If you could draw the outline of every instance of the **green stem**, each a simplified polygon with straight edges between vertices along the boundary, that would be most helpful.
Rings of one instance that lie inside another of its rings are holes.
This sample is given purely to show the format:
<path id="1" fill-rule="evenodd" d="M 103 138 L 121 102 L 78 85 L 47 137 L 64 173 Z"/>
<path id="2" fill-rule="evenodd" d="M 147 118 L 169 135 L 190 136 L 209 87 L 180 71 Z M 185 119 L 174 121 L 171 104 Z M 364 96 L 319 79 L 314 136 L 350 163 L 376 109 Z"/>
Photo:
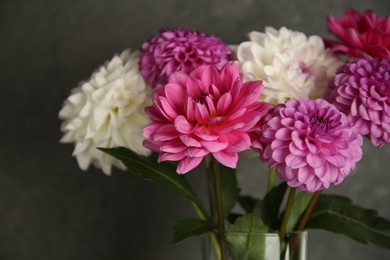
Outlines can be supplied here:
<path id="1" fill-rule="evenodd" d="M 273 189 L 276 185 L 276 171 L 274 167 L 272 168 L 270 168 L 268 176 L 267 192 L 268 191 L 269 191 Z"/>
<path id="2" fill-rule="evenodd" d="M 214 198 L 214 194 L 213 194 L 211 185 L 213 182 L 212 178 L 213 178 L 212 174 L 212 170 L 210 164 L 212 159 L 210 156 L 206 156 L 205 158 L 206 172 L 207 188 L 209 204 L 210 219 L 213 224 L 215 220 L 214 217 L 214 208 L 213 204 Z"/>
<path id="3" fill-rule="evenodd" d="M 286 207 L 285 212 L 284 212 L 282 221 L 281 226 L 279 231 L 279 235 L 281 244 L 285 241 L 284 240 L 286 233 L 287 226 L 291 211 L 295 196 L 296 188 L 290 188 Z"/>
<path id="4" fill-rule="evenodd" d="M 310 216 L 321 194 L 321 190 L 315 192 L 306 209 L 304 213 L 297 226 L 297 230 L 300 231 L 302 231 L 307 223 Z"/>
<path id="5" fill-rule="evenodd" d="M 298 231 L 303 231 L 315 206 L 321 194 L 321 190 L 315 192 L 306 209 L 298 224 L 296 230 Z M 297 235 L 292 237 L 290 244 L 291 251 L 291 255 L 294 255 L 297 244 L 297 239 L 300 237 Z"/>
<path id="6" fill-rule="evenodd" d="M 218 240 L 215 233 L 213 232 L 210 233 L 211 241 L 212 245 L 217 256 L 217 259 L 221 259 L 221 250 L 219 245 Z M 196 203 L 192 202 L 191 203 L 192 205 L 199 218 L 202 220 L 206 220 L 208 219 L 207 215 Z M 212 221 L 211 219 L 208 221 Z"/>
<path id="7" fill-rule="evenodd" d="M 224 236 L 225 231 L 223 207 L 222 194 L 221 182 L 219 168 L 219 164 L 214 158 L 213 162 L 214 170 L 215 192 L 217 211 L 218 225 L 219 231 L 218 233 L 221 252 L 221 260 L 227 260 L 227 254 Z"/>

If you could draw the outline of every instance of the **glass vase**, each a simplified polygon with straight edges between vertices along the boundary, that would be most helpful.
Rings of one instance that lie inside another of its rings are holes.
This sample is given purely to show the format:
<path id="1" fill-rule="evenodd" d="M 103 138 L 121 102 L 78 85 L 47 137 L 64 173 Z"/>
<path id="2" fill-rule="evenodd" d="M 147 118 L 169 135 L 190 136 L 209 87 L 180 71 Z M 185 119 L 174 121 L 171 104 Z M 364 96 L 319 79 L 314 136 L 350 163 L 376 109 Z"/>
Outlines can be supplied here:
<path id="1" fill-rule="evenodd" d="M 287 234 L 284 240 L 280 241 L 278 233 L 254 233 L 236 232 L 224 234 L 224 247 L 226 248 L 224 256 L 221 255 L 219 248 L 218 237 L 218 232 L 203 238 L 203 260 L 307 260 L 307 251 L 308 235 L 307 231 L 296 231 Z"/>

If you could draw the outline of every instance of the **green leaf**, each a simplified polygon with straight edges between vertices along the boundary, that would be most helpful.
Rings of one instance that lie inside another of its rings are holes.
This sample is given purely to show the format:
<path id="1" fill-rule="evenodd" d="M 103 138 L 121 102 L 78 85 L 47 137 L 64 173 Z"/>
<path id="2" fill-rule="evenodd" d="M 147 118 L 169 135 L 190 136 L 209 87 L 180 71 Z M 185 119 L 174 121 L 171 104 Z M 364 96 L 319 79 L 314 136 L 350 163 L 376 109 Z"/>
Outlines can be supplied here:
<path id="1" fill-rule="evenodd" d="M 254 214 L 248 214 L 238 218 L 235 224 L 229 225 L 226 237 L 230 251 L 234 257 L 234 259 L 247 260 L 263 259 L 265 252 L 265 240 L 264 233 L 267 233 L 268 229 L 259 216 Z"/>
<path id="2" fill-rule="evenodd" d="M 251 213 L 255 210 L 256 204 L 257 206 L 258 200 L 257 199 L 249 196 L 239 196 L 238 195 L 237 200 L 239 204 L 243 209 L 246 213 Z"/>
<path id="3" fill-rule="evenodd" d="M 142 156 L 137 154 L 127 148 L 120 147 L 116 148 L 98 148 L 102 151 L 118 159 L 124 163 L 128 170 L 143 179 L 153 182 L 159 187 L 163 188 L 177 195 L 183 196 L 189 199 L 200 209 L 204 212 L 203 207 L 186 178 L 185 175 L 180 175 L 176 173 L 176 167 L 172 164 L 168 162 L 158 163 L 155 158 Z"/>
<path id="4" fill-rule="evenodd" d="M 390 248 L 390 221 L 379 216 L 376 211 L 362 208 L 356 205 L 352 204 L 352 201 L 346 197 L 334 195 L 326 195 L 322 194 L 318 201 L 306 226 L 308 228 L 315 228 L 324 229 L 336 233 L 343 234 L 363 244 L 371 243 L 381 247 Z"/>
<path id="5" fill-rule="evenodd" d="M 177 243 L 184 239 L 188 238 L 189 237 L 199 235 L 210 232 L 214 231 L 216 229 L 216 225 L 211 223 L 210 222 L 198 219 L 185 219 L 187 220 L 182 220 L 178 221 L 174 227 L 174 234 L 173 243 Z"/>
<path id="6" fill-rule="evenodd" d="M 287 225 L 286 231 L 289 232 L 295 229 L 295 228 L 298 223 L 298 222 L 305 211 L 312 198 L 314 194 L 315 193 L 307 192 L 299 192 L 295 197 L 293 205 L 291 211 L 289 219 Z"/>
<path id="7" fill-rule="evenodd" d="M 240 189 L 238 188 L 237 181 L 236 173 L 235 169 L 229 168 L 219 164 L 220 176 L 221 180 L 222 196 L 223 206 L 224 216 L 228 216 L 230 212 L 234 206 L 236 202 Z"/>
<path id="8" fill-rule="evenodd" d="M 279 228 L 280 222 L 280 207 L 283 201 L 287 188 L 287 184 L 283 181 L 282 183 L 275 187 L 270 190 L 265 196 L 262 205 L 261 215 L 264 222 L 271 230 L 276 230 Z"/>

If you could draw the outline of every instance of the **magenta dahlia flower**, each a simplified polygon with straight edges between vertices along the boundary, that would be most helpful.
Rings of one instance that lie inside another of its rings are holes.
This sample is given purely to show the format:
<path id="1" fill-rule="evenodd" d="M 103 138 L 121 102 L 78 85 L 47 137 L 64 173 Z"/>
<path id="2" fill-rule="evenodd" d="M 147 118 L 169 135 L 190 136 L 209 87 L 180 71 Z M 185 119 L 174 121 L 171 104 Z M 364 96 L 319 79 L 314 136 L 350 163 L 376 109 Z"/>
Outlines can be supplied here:
<path id="1" fill-rule="evenodd" d="M 322 99 L 309 100 L 303 97 L 298 100 L 289 100 L 277 106 L 265 117 L 261 136 L 257 145 L 260 152 L 260 158 L 268 163 L 269 167 L 276 167 L 276 174 L 291 187 L 296 187 L 301 190 L 311 192 L 327 188 L 332 184 L 338 185 L 353 169 L 356 163 L 362 156 L 362 138 L 348 118 L 331 104 Z"/>
<path id="2" fill-rule="evenodd" d="M 271 104 L 257 101 L 262 89 L 262 81 L 254 81 L 243 83 L 242 76 L 233 62 L 229 62 L 219 71 L 214 65 L 204 65 L 197 68 L 188 75 L 181 72 L 174 73 L 170 76 L 169 81 L 166 85 L 159 85 L 154 94 L 152 106 L 147 108 L 146 112 L 153 121 L 142 130 L 145 138 L 144 145 L 150 149 L 160 153 L 159 161 L 169 160 L 174 161 L 179 161 L 177 172 L 181 174 L 189 171 L 197 166 L 207 154 L 211 154 L 218 162 L 228 167 L 235 168 L 238 160 L 238 152 L 248 149 L 252 143 L 251 139 L 253 131 L 257 130 L 259 120 L 272 108 Z"/>
<path id="3" fill-rule="evenodd" d="M 327 99 L 331 102 L 341 111 L 348 115 L 358 129 L 360 134 L 367 136 L 375 146 L 382 146 L 390 141 L 390 58 L 372 58 L 367 55 L 359 59 L 349 61 L 344 65 L 339 68 L 334 78 L 331 82 Z"/>
<path id="4" fill-rule="evenodd" d="M 333 41 L 335 40 L 325 39 L 326 45 L 336 52 L 346 53 L 351 56 L 360 57 L 365 53 L 375 57 L 390 57 L 390 16 L 382 17 L 377 17 L 373 10 L 366 10 L 363 14 L 354 9 L 347 9 L 341 19 L 330 15 L 327 18 L 327 22 L 328 30 L 341 40 L 341 42 Z"/>
<path id="5" fill-rule="evenodd" d="M 187 74 L 200 65 L 215 65 L 221 68 L 229 59 L 231 52 L 229 48 L 217 37 L 193 30 L 189 30 L 184 28 L 176 28 L 172 29 L 162 29 L 159 34 L 153 37 L 144 43 L 141 48 L 139 65 L 141 73 L 148 83 L 155 87 L 158 84 L 165 84 L 169 76 L 174 72 L 181 71 Z"/>

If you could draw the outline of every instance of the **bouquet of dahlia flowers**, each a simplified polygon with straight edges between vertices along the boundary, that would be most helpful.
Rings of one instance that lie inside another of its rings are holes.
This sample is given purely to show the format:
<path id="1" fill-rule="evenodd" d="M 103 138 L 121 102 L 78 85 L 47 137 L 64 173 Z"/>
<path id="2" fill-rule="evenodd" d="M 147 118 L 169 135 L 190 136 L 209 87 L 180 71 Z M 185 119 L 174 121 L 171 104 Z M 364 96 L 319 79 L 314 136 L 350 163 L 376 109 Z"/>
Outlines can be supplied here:
<path id="1" fill-rule="evenodd" d="M 265 232 L 278 232 L 282 241 L 288 231 L 319 228 L 346 235 L 360 242 L 390 248 L 390 222 L 373 211 L 361 208 L 342 196 L 320 194 L 322 190 L 341 183 L 350 173 L 362 157 L 363 136 L 367 138 L 377 147 L 387 144 L 390 140 L 390 17 L 378 17 L 371 9 L 362 13 L 350 8 L 341 18 L 328 16 L 327 27 L 340 41 L 311 36 L 282 27 L 278 30 L 268 26 L 264 32 L 250 32 L 248 41 L 230 47 L 215 36 L 183 28 L 164 29 L 144 43 L 138 52 L 126 50 L 115 56 L 72 92 L 59 114 L 63 122 L 61 129 L 64 133 L 62 142 L 75 144 L 74 154 L 81 169 L 86 170 L 92 163 L 109 175 L 112 165 L 129 171 L 175 194 L 186 197 L 194 207 L 197 218 L 178 221 L 174 229 L 174 243 L 191 236 L 209 233 L 214 240 L 214 247 L 220 259 L 225 259 L 225 235 L 231 231 L 254 232 L 261 230 Z M 237 154 L 249 150 L 256 151 L 269 168 L 269 180 L 266 187 L 267 193 L 263 199 L 240 196 L 235 171 L 239 158 Z M 210 204 L 206 207 L 194 191 L 185 176 L 201 163 L 205 164 Z M 234 206 L 243 208 L 241 213 L 231 212 Z M 252 248 L 243 249 L 250 257 Z"/>

